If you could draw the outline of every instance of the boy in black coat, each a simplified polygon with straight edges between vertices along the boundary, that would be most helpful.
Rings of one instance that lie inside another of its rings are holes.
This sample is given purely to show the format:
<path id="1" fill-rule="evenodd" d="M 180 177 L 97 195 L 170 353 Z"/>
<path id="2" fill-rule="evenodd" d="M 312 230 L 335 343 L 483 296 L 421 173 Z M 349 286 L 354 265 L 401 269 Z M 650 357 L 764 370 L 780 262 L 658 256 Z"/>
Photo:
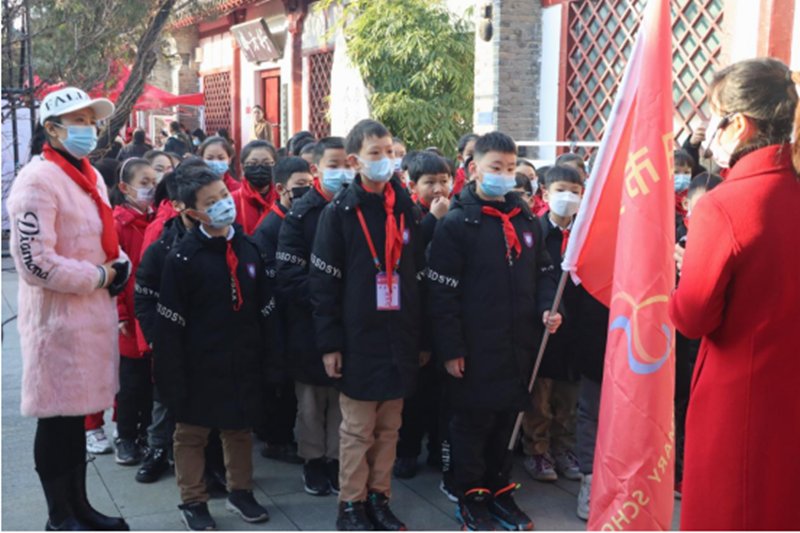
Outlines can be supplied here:
<path id="1" fill-rule="evenodd" d="M 286 363 L 295 383 L 297 402 L 296 432 L 299 456 L 304 459 L 304 489 L 309 494 L 323 496 L 339 490 L 339 428 L 341 421 L 338 392 L 333 386 L 333 380 L 326 374 L 322 360 L 322 353 L 318 350 L 313 322 L 308 280 L 311 251 L 321 213 L 330 200 L 347 184 L 351 182 L 353 173 L 349 168 L 342 137 L 327 137 L 317 142 L 314 149 L 312 171 L 315 176 L 312 187 L 303 197 L 294 201 L 280 229 L 276 258 L 277 276 L 276 292 L 286 301 L 287 351 Z"/>
<path id="2" fill-rule="evenodd" d="M 420 373 L 416 392 L 404 401 L 402 422 L 397 448 L 397 456 L 393 471 L 396 478 L 405 479 L 415 477 L 417 470 L 417 459 L 421 451 L 422 439 L 428 433 L 428 464 L 432 466 L 440 466 L 442 462 L 439 423 L 439 398 L 441 394 L 441 373 L 429 356 L 429 352 L 424 352 L 425 359 L 420 361 Z M 437 221 L 447 214 L 450 202 L 449 197 L 453 182 L 450 167 L 445 159 L 431 151 L 414 152 L 405 159 L 410 188 L 413 199 L 422 212 L 421 231 L 425 249 L 432 240 Z M 427 325 L 427 330 L 432 326 L 431 321 Z"/>
<path id="3" fill-rule="evenodd" d="M 511 191 L 515 188 L 516 145 L 510 137 L 496 131 L 478 138 L 470 170 L 475 179 L 467 185 L 444 218 L 438 223 L 430 249 L 428 266 L 430 318 L 438 322 L 433 334 L 435 351 L 447 369 L 447 397 L 454 412 L 450 425 L 451 447 L 459 498 L 457 515 L 467 530 L 494 529 L 493 518 L 512 531 L 533 529 L 533 522 L 514 502 L 512 495 L 517 485 L 510 483 L 511 454 L 507 449 L 517 414 L 530 405 L 527 387 L 544 324 L 553 332 L 561 324 L 561 315 L 548 313 L 555 295 L 556 280 L 539 224 L 520 197 Z"/>
<path id="4" fill-rule="evenodd" d="M 328 375 L 337 379 L 343 420 L 340 431 L 340 501 L 337 528 L 341 530 L 401 530 L 406 527 L 393 514 L 388 505 L 391 487 L 391 476 L 404 397 L 412 394 L 419 368 L 421 315 L 418 284 L 424 265 L 424 249 L 419 234 L 419 213 L 398 179 L 393 178 L 393 138 L 382 124 L 364 119 L 347 136 L 346 147 L 351 166 L 359 172 L 355 181 L 328 204 L 320 219 L 312 254 L 309 281 L 318 346 Z"/>
<path id="5" fill-rule="evenodd" d="M 222 436 L 227 473 L 229 495 L 226 507 L 250 523 L 268 520 L 268 512 L 255 501 L 252 491 L 252 428 L 260 415 L 265 363 L 269 350 L 269 317 L 275 306 L 258 249 L 239 226 L 232 226 L 237 209 L 223 181 L 208 168 L 192 167 L 179 183 L 179 197 L 186 207 L 186 214 L 198 222 L 167 256 L 162 277 L 154 336 L 154 376 L 164 401 L 175 415 L 174 451 L 176 476 L 183 504 L 179 506 L 184 521 L 191 530 L 213 529 L 215 525 L 207 506 L 208 495 L 203 479 L 204 451 L 211 428 L 219 429 Z"/>

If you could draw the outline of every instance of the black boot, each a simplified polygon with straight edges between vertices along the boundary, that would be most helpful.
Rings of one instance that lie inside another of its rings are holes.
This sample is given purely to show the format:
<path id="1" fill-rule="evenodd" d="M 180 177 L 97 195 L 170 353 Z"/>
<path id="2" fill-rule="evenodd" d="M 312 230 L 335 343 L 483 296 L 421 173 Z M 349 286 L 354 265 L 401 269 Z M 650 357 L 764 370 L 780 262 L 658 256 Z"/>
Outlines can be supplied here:
<path id="1" fill-rule="evenodd" d="M 383 494 L 373 492 L 368 494 L 368 499 L 366 505 L 366 511 L 368 516 L 377 531 L 406 531 L 407 527 L 394 514 L 389 506 L 389 499 Z"/>
<path id="2" fill-rule="evenodd" d="M 82 522 L 88 525 L 90 529 L 102 531 L 129 531 L 130 529 L 128 525 L 124 519 L 120 517 L 109 517 L 99 512 L 92 507 L 88 500 L 86 490 L 86 473 L 87 465 L 85 462 L 74 469 L 71 476 L 70 491 L 71 489 L 70 500 L 76 516 Z"/>
<path id="3" fill-rule="evenodd" d="M 58 478 L 47 480 L 42 479 L 41 482 L 45 495 L 48 508 L 48 520 L 45 526 L 45 531 L 71 531 L 92 530 L 90 526 L 81 522 L 75 515 L 70 501 L 71 485 L 71 474 L 69 473 Z"/>

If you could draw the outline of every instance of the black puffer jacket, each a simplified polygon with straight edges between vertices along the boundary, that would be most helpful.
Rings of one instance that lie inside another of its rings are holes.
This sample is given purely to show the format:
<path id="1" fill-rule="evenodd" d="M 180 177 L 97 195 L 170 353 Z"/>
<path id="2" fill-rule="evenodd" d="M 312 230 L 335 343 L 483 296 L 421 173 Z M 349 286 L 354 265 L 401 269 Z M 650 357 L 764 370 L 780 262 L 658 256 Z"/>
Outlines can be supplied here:
<path id="1" fill-rule="evenodd" d="M 276 268 L 277 274 L 276 293 L 287 302 L 286 319 L 287 333 L 285 361 L 289 372 L 298 382 L 320 386 L 328 386 L 334 383 L 325 372 L 322 360 L 322 353 L 317 346 L 312 314 L 308 279 L 311 251 L 316 233 L 320 214 L 328 202 L 317 190 L 313 188 L 294 202 L 283 223 L 279 234 L 276 258 Z"/>
<path id="2" fill-rule="evenodd" d="M 198 228 L 192 229 L 167 256 L 163 272 L 154 339 L 154 371 L 156 383 L 166 405 L 175 415 L 176 422 L 221 429 L 242 429 L 252 427 L 259 422 L 262 404 L 261 396 L 265 381 L 265 366 L 271 343 L 267 333 L 271 327 L 269 319 L 274 307 L 259 250 L 237 224 L 231 244 L 238 260 L 237 274 L 242 296 L 241 309 L 234 310 L 235 291 L 226 256 L 227 242 L 225 238 L 209 238 Z"/>
<path id="3" fill-rule="evenodd" d="M 136 272 L 134 298 L 135 314 L 147 343 L 152 345 L 154 335 L 161 279 L 166 257 L 172 248 L 187 234 L 187 230 L 180 215 L 169 220 L 165 223 L 160 237 L 148 247 L 143 255 L 139 266 Z"/>
<path id="4" fill-rule="evenodd" d="M 465 357 L 465 376 L 460 379 L 447 376 L 447 393 L 452 406 L 457 409 L 513 410 L 526 408 L 529 404 L 527 385 L 543 330 L 542 315 L 552 304 L 555 295 L 556 283 L 552 262 L 545 246 L 540 224 L 517 195 L 508 194 L 504 203 L 488 203 L 478 198 L 474 184 L 469 184 L 454 203 L 449 213 L 438 223 L 430 249 L 428 267 L 430 320 L 435 320 L 434 339 L 435 352 L 442 363 L 460 357 Z M 511 219 L 522 246 L 521 255 L 510 264 L 506 256 L 506 246 L 501 219 L 481 213 L 485 204 L 506 213 L 519 206 L 522 212 Z"/>
<path id="5" fill-rule="evenodd" d="M 569 348 L 574 367 L 577 373 L 598 383 L 602 381 L 606 346 L 609 323 L 609 309 L 593 297 L 581 286 L 577 286 L 571 303 L 569 327 Z"/>
<path id="6" fill-rule="evenodd" d="M 343 352 L 343 378 L 336 383 L 341 391 L 351 398 L 364 401 L 383 401 L 402 398 L 412 394 L 419 369 L 421 314 L 419 285 L 424 268 L 424 243 L 420 233 L 420 213 L 398 180 L 393 177 L 387 186 L 393 187 L 396 197 L 394 212 L 399 224 L 401 215 L 405 221 L 404 245 L 398 272 L 400 280 L 400 311 L 376 311 L 376 277 L 378 273 L 357 216 L 357 206 L 361 209 L 381 262 L 385 263 L 385 215 L 383 195 L 366 193 L 358 176 L 353 184 L 343 191 L 323 210 L 314 242 L 309 279 L 318 347 L 322 353 Z"/>

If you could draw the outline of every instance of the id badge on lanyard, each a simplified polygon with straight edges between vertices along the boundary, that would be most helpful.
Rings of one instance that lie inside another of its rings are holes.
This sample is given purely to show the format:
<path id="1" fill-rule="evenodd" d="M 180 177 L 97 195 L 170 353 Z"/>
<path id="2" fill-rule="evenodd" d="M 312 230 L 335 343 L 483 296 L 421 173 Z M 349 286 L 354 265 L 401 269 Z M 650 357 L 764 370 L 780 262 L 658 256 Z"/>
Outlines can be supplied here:
<path id="1" fill-rule="evenodd" d="M 390 281 L 388 276 L 385 272 L 381 272 L 376 275 L 376 309 L 379 311 L 400 311 L 400 278 L 397 272 L 393 272 Z"/>

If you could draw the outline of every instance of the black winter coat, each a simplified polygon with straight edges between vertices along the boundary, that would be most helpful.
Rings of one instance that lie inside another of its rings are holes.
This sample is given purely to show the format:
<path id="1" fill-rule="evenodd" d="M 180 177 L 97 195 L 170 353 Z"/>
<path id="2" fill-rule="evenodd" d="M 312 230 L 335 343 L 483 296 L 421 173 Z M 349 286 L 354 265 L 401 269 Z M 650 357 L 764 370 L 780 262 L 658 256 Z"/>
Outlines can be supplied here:
<path id="1" fill-rule="evenodd" d="M 163 269 L 166 258 L 171 249 L 187 234 L 187 230 L 180 215 L 169 220 L 165 223 L 160 237 L 147 248 L 136 271 L 134 297 L 134 311 L 147 343 L 152 345 L 154 336 L 158 302 Z"/>
<path id="2" fill-rule="evenodd" d="M 279 233 L 286 214 L 288 210 L 277 201 L 264 218 L 254 233 L 251 238 L 257 245 L 264 263 L 267 279 L 273 289 L 276 305 L 272 318 L 273 330 L 271 336 L 272 340 L 272 355 L 267 370 L 268 379 L 272 383 L 281 383 L 287 379 L 286 364 L 284 360 L 287 354 L 286 341 L 288 324 L 287 315 L 287 302 L 285 298 L 274 291 L 276 280 L 276 270 L 275 257 L 277 249 Z M 276 209 L 280 211 L 281 215 L 277 214 Z"/>
<path id="3" fill-rule="evenodd" d="M 225 238 L 209 238 L 195 227 L 168 253 L 163 272 L 154 339 L 154 374 L 157 386 L 167 407 L 174 413 L 177 422 L 219 429 L 246 429 L 259 423 L 263 404 L 261 395 L 265 384 L 265 365 L 271 344 L 268 336 L 271 326 L 269 320 L 274 304 L 259 251 L 240 226 L 236 225 L 231 244 L 238 259 L 237 275 L 242 295 L 241 309 L 234 310 L 235 291 L 226 259 L 227 242 Z"/>
<path id="4" fill-rule="evenodd" d="M 365 191 L 358 176 L 353 184 L 343 191 L 323 210 L 314 242 L 309 279 L 318 347 L 322 353 L 343 352 L 343 377 L 336 384 L 344 394 L 353 399 L 365 401 L 384 401 L 407 397 L 413 393 L 419 368 L 420 336 L 422 318 L 419 287 L 424 269 L 424 243 L 420 233 L 420 213 L 397 178 L 393 178 L 387 186 L 393 187 L 396 197 L 394 212 L 399 224 L 401 215 L 405 221 L 404 245 L 397 273 L 400 279 L 400 311 L 377 311 L 376 306 L 376 277 L 378 273 L 357 216 L 357 206 L 361 209 L 382 265 L 385 261 L 385 213 L 383 196 Z"/>
<path id="5" fill-rule="evenodd" d="M 465 357 L 465 375 L 460 379 L 447 375 L 447 396 L 455 409 L 521 410 L 530 406 L 527 386 L 543 331 L 542 314 L 551 307 L 555 295 L 556 283 L 552 262 L 546 248 L 540 224 L 517 195 L 509 193 L 504 203 L 488 203 L 478 198 L 474 183 L 467 185 L 448 213 L 438 224 L 431 245 L 428 266 L 430 319 L 437 322 L 433 333 L 435 352 L 441 362 Z M 483 214 L 481 209 L 485 204 L 507 213 L 517 206 L 523 210 L 512 221 L 522 246 L 521 255 L 510 264 L 506 256 L 506 246 L 501 219 Z"/>
<path id="6" fill-rule="evenodd" d="M 598 383 L 602 381 L 604 361 L 609 321 L 609 309 L 588 293 L 583 286 L 579 285 L 575 287 L 574 295 L 569 308 L 569 325 L 568 329 L 571 357 L 575 370 L 580 374 Z"/>
<path id="7" fill-rule="evenodd" d="M 288 371 L 296 380 L 306 384 L 321 386 L 329 386 L 333 384 L 333 380 L 327 376 L 322 360 L 322 351 L 318 349 L 312 314 L 312 308 L 309 287 L 309 269 L 311 252 L 321 212 L 329 202 L 317 190 L 313 188 L 299 199 L 295 200 L 280 229 L 275 263 L 277 274 L 276 293 L 287 302 L 286 313 L 287 334 L 286 341 L 286 360 Z"/>

